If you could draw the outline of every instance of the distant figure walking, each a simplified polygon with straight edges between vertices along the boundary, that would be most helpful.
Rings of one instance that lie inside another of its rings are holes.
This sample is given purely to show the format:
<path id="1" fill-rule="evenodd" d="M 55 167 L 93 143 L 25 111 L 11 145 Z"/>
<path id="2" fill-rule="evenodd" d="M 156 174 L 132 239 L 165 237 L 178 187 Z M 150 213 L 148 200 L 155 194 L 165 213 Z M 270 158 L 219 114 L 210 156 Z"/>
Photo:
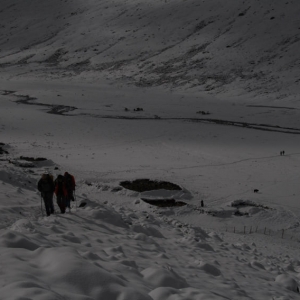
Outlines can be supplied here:
<path id="1" fill-rule="evenodd" d="M 75 201 L 74 194 L 76 183 L 75 185 L 75 180 L 74 176 L 70 174 L 67 172 L 64 173 L 64 179 L 65 185 L 67 192 L 66 201 L 66 205 L 70 210 L 70 200 Z"/>
<path id="2" fill-rule="evenodd" d="M 49 216 L 54 213 L 53 196 L 54 191 L 54 187 L 53 176 L 49 174 L 43 174 L 41 179 L 38 182 L 38 189 L 40 193 L 41 191 L 41 197 L 43 198 L 47 216 Z"/>
<path id="3" fill-rule="evenodd" d="M 285 155 L 285 151 L 281 151 L 280 154 L 281 156 Z"/>
<path id="4" fill-rule="evenodd" d="M 62 175 L 58 175 L 55 181 L 54 180 L 55 188 L 54 192 L 57 198 L 57 203 L 60 209 L 61 213 L 65 213 L 66 207 L 66 199 L 68 195 L 68 193 L 65 185 L 64 176 Z"/>
<path id="5" fill-rule="evenodd" d="M 201 207 L 204 207 L 204 202 L 205 201 L 201 200 Z"/>

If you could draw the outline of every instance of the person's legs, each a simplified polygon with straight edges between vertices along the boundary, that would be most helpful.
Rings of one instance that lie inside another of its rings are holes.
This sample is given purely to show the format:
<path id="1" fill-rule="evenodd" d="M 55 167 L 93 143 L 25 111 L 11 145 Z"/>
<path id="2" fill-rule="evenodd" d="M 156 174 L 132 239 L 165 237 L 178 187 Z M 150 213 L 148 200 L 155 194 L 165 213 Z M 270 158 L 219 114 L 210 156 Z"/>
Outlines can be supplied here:
<path id="1" fill-rule="evenodd" d="M 57 195 L 57 203 L 61 211 L 61 213 L 65 213 L 66 206 L 65 201 L 65 197 L 62 195 Z"/>
<path id="2" fill-rule="evenodd" d="M 72 201 L 76 200 L 74 198 L 74 194 L 73 191 L 70 191 L 70 200 Z"/>
<path id="3" fill-rule="evenodd" d="M 50 213 L 50 211 L 49 200 L 45 195 L 44 200 L 45 208 L 47 216 L 50 216 L 51 211 Z"/>
<path id="4" fill-rule="evenodd" d="M 49 202 L 50 210 L 51 214 L 54 214 L 54 208 L 53 199 L 53 195 L 52 195 Z"/>
<path id="5" fill-rule="evenodd" d="M 66 199 L 66 207 L 69 208 L 70 208 L 70 200 L 68 196 Z"/>
<path id="6" fill-rule="evenodd" d="M 62 203 L 63 213 L 65 213 L 66 207 L 67 206 L 66 203 L 66 197 L 63 195 L 62 194 L 61 205 Z"/>
<path id="7" fill-rule="evenodd" d="M 71 200 L 74 201 L 73 199 L 74 199 L 72 190 L 68 190 L 68 192 L 66 198 L 66 208 L 67 206 L 70 210 L 70 202 Z"/>
<path id="8" fill-rule="evenodd" d="M 47 216 L 50 216 L 51 212 L 53 215 L 54 211 L 53 198 L 53 194 L 51 193 L 45 193 L 44 196 L 44 200 L 46 212 Z"/>

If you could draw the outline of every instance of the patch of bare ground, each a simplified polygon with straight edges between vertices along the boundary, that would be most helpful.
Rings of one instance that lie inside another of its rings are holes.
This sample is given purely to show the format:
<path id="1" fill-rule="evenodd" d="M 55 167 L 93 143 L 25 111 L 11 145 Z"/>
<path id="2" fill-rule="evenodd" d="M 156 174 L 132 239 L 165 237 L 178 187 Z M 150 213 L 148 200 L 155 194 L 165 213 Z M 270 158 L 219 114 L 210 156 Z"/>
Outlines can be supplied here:
<path id="1" fill-rule="evenodd" d="M 177 185 L 170 182 L 164 181 L 159 181 L 147 179 L 136 179 L 138 180 L 130 181 L 124 181 L 120 182 L 120 185 L 125 188 L 131 190 L 139 192 L 143 192 L 147 191 L 163 189 L 168 190 L 182 190 L 180 186 Z"/>
<path id="2" fill-rule="evenodd" d="M 165 181 L 160 181 L 145 179 L 136 179 L 138 180 L 130 181 L 124 181 L 120 183 L 121 186 L 127 189 L 139 192 L 144 192 L 148 191 L 164 189 L 165 190 L 182 190 L 181 187 L 173 183 Z M 176 201 L 176 200 L 172 198 L 150 199 L 145 198 L 141 198 L 141 200 L 151 205 L 153 205 L 159 207 L 178 207 L 186 205 L 186 203 L 181 201 Z"/>

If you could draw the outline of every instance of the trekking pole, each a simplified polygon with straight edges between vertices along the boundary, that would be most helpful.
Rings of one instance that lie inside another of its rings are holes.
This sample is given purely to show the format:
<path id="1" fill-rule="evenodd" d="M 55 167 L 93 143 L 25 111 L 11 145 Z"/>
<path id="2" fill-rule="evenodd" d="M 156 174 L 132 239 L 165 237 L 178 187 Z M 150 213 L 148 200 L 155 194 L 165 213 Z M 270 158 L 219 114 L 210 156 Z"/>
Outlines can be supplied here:
<path id="1" fill-rule="evenodd" d="M 76 213 L 77 211 L 77 203 L 76 192 L 74 189 L 74 195 L 75 201 Z"/>
<path id="2" fill-rule="evenodd" d="M 44 216 L 42 206 L 42 193 L 41 195 L 41 208 L 42 218 Z"/>

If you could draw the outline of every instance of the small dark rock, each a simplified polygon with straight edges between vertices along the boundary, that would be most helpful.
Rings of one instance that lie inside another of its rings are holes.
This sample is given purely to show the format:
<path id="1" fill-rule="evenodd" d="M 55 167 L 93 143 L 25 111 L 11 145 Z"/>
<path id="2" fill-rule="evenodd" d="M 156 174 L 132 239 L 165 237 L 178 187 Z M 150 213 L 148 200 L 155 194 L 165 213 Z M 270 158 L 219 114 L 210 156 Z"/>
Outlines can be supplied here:
<path id="1" fill-rule="evenodd" d="M 143 111 L 143 108 L 138 108 L 140 107 L 136 108 L 135 107 L 134 111 Z"/>

